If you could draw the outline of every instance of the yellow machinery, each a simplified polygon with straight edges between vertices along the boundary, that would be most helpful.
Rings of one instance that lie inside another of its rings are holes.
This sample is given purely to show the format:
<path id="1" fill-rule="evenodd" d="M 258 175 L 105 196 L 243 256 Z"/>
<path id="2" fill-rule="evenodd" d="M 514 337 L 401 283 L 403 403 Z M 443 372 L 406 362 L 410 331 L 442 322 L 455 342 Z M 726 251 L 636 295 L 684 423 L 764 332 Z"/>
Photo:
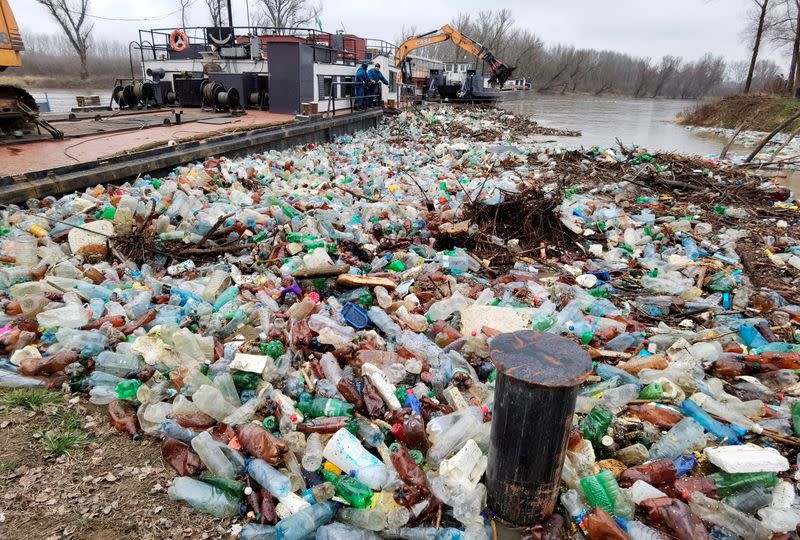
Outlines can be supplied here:
<path id="1" fill-rule="evenodd" d="M 24 89 L 9 85 L 0 85 L 0 136 L 5 132 L 18 135 L 25 131 L 31 131 L 38 126 L 44 127 L 56 138 L 60 138 L 60 132 L 54 130 L 45 122 L 38 120 L 38 109 L 35 99 Z M 0 0 L 0 73 L 9 67 L 21 67 L 21 53 L 25 48 L 15 19 L 7 0 Z"/>
<path id="2" fill-rule="evenodd" d="M 489 85 L 501 87 L 509 79 L 515 68 L 508 66 L 501 61 L 496 59 L 492 53 L 484 46 L 448 25 L 444 25 L 438 30 L 412 37 L 406 40 L 397 48 L 394 61 L 396 67 L 400 67 L 403 74 L 403 82 L 411 83 L 411 76 L 407 58 L 410 53 L 417 49 L 450 40 L 456 45 L 485 62 L 489 65 L 492 75 L 489 81 Z"/>

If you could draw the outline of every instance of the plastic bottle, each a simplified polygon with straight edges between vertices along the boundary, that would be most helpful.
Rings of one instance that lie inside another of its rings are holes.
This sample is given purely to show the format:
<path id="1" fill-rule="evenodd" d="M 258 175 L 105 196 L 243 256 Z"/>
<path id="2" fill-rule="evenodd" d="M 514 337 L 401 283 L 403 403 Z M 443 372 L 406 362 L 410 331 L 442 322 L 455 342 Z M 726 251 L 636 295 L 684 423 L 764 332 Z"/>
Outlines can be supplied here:
<path id="1" fill-rule="evenodd" d="M 267 430 L 257 424 L 251 423 L 243 423 L 236 428 L 236 434 L 242 446 L 243 450 L 252 456 L 262 460 L 271 465 L 275 466 L 281 463 L 282 457 L 287 451 L 286 443 Z"/>
<path id="2" fill-rule="evenodd" d="M 779 481 L 774 473 L 763 472 L 753 473 L 727 473 L 720 471 L 707 476 L 713 479 L 716 485 L 717 494 L 724 498 L 741 491 L 749 490 L 757 486 L 772 487 Z"/>
<path id="3" fill-rule="evenodd" d="M 130 373 L 139 369 L 139 362 L 136 356 L 128 354 L 121 354 L 108 351 L 103 351 L 95 358 L 95 365 L 97 370 L 112 374 L 120 377 L 124 377 Z"/>
<path id="4" fill-rule="evenodd" d="M 772 531 L 766 528 L 756 519 L 720 501 L 713 500 L 698 492 L 693 492 L 688 505 L 693 513 L 705 521 L 722 527 L 744 538 L 759 540 L 769 540 L 772 535 Z"/>
<path id="5" fill-rule="evenodd" d="M 192 448 L 200 457 L 206 466 L 214 475 L 232 479 L 241 474 L 244 470 L 244 459 L 239 452 L 213 439 L 208 431 L 203 431 L 191 440 L 191 444 Z"/>
<path id="6" fill-rule="evenodd" d="M 188 477 L 177 477 L 168 490 L 168 496 L 172 500 L 185 502 L 197 510 L 220 518 L 233 517 L 239 515 L 240 509 L 240 501 L 234 498 L 227 492 L 205 483 Z"/>
<path id="7" fill-rule="evenodd" d="M 354 405 L 342 400 L 326 398 L 313 398 L 309 393 L 302 393 L 296 407 L 308 417 L 314 418 L 322 416 L 332 417 L 335 416 L 353 416 L 355 409 Z"/>
<path id="8" fill-rule="evenodd" d="M 199 387 L 192 395 L 192 400 L 199 410 L 217 420 L 222 421 L 237 410 L 230 402 L 225 399 L 219 389 L 214 386 L 205 384 Z"/>
<path id="9" fill-rule="evenodd" d="M 660 439 L 650 447 L 650 459 L 655 460 L 666 458 L 674 458 L 684 453 L 694 446 L 697 442 L 704 434 L 703 428 L 693 418 L 684 418 L 672 428 Z"/>
<path id="10" fill-rule="evenodd" d="M 615 540 L 629 540 L 629 536 L 624 531 L 607 512 L 600 507 L 595 507 L 588 513 L 584 517 L 582 521 L 582 527 L 590 539 Z"/>
<path id="11" fill-rule="evenodd" d="M 275 540 L 302 540 L 309 536 L 322 526 L 330 522 L 333 518 L 340 505 L 332 501 L 324 501 L 302 509 L 296 513 L 281 520 L 275 527 Z"/>
<path id="12" fill-rule="evenodd" d="M 607 409 L 598 406 L 593 408 L 583 421 L 581 427 L 584 438 L 592 442 L 594 446 L 599 445 L 601 438 L 606 435 L 608 429 L 613 421 L 614 415 Z"/>
<path id="13" fill-rule="evenodd" d="M 386 528 L 386 517 L 381 511 L 374 509 L 346 508 L 340 509 L 336 516 L 337 520 L 364 529 L 372 531 L 380 531 Z"/>
<path id="14" fill-rule="evenodd" d="M 376 306 L 372 306 L 368 311 L 368 315 L 371 322 L 382 332 L 389 338 L 395 338 L 401 334 L 402 330 L 398 324 L 394 322 L 388 314 L 380 308 Z"/>
<path id="15" fill-rule="evenodd" d="M 108 413 L 112 424 L 119 432 L 128 434 L 135 440 L 141 437 L 140 428 L 136 408 L 131 404 L 127 402 L 119 400 L 113 400 L 108 405 Z"/>
<path id="16" fill-rule="evenodd" d="M 634 467 L 631 467 L 622 472 L 619 478 L 619 484 L 624 487 L 629 487 L 639 480 L 643 481 L 655 486 L 670 482 L 676 478 L 678 472 L 672 459 L 666 458 L 654 460 Z"/>
<path id="17" fill-rule="evenodd" d="M 239 289 L 236 285 L 232 285 L 223 291 L 217 298 L 213 305 L 213 309 L 215 312 L 220 310 L 226 305 L 234 299 L 238 297 L 239 293 Z"/>
<path id="18" fill-rule="evenodd" d="M 291 483 L 289 478 L 261 459 L 253 459 L 247 461 L 245 472 L 252 478 L 276 497 L 280 497 L 288 494 L 291 490 Z"/>
<path id="19" fill-rule="evenodd" d="M 306 440 L 306 449 L 301 461 L 303 468 L 307 471 L 316 471 L 322 466 L 322 459 L 323 448 L 321 435 L 317 433 L 310 433 Z"/>
<path id="20" fill-rule="evenodd" d="M 669 504 L 664 505 L 660 509 L 660 515 L 666 525 L 677 539 L 708 540 L 709 536 L 704 525 L 698 516 L 696 516 L 684 502 L 672 498 Z"/>
<path id="21" fill-rule="evenodd" d="M 373 494 L 370 488 L 357 480 L 349 476 L 339 475 L 323 469 L 321 474 L 326 480 L 334 485 L 337 495 L 351 505 L 357 508 L 365 508 L 369 504 Z"/>
<path id="22" fill-rule="evenodd" d="M 607 514 L 614 515 L 615 511 L 613 495 L 608 492 L 601 481 L 599 475 L 591 475 L 581 478 L 580 483 L 583 493 L 590 507 L 601 507 Z"/>
<path id="23" fill-rule="evenodd" d="M 688 417 L 692 418 L 704 429 L 711 433 L 719 440 L 725 440 L 727 444 L 741 444 L 741 439 L 747 432 L 746 428 L 734 424 L 726 425 L 714 419 L 693 401 L 687 399 L 681 405 L 680 410 Z"/>

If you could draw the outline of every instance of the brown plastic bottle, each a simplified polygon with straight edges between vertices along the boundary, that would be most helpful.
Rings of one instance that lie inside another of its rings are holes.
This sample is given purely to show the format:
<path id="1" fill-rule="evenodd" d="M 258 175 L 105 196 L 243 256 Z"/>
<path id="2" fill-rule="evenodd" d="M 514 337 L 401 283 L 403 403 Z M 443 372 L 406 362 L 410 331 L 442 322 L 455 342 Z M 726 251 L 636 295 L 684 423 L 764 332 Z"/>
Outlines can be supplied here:
<path id="1" fill-rule="evenodd" d="M 177 414 L 173 413 L 168 417 L 174 420 L 183 427 L 196 430 L 203 430 L 216 425 L 217 421 L 204 413 L 198 411 L 198 412 L 191 414 Z"/>
<path id="2" fill-rule="evenodd" d="M 679 540 L 708 540 L 708 533 L 701 519 L 691 511 L 688 505 L 674 498 L 672 502 L 664 506 L 660 510 L 663 521 L 673 534 L 673 536 Z"/>
<path id="3" fill-rule="evenodd" d="M 81 327 L 82 330 L 88 330 L 97 329 L 101 328 L 104 324 L 110 324 L 116 328 L 123 327 L 125 324 L 125 320 L 124 316 L 119 315 L 115 316 L 111 316 L 101 317 L 96 319 Z"/>
<path id="4" fill-rule="evenodd" d="M 353 379 L 348 377 L 342 377 L 337 384 L 337 389 L 348 402 L 353 404 L 359 412 L 365 412 L 365 407 L 364 400 Z"/>
<path id="5" fill-rule="evenodd" d="M 642 480 L 654 486 L 670 482 L 676 478 L 676 469 L 671 459 L 666 458 L 649 462 L 635 467 L 631 467 L 622 472 L 619 478 L 619 483 L 621 487 L 629 487 L 638 480 Z"/>
<path id="6" fill-rule="evenodd" d="M 248 423 L 237 426 L 236 434 L 244 450 L 255 457 L 263 460 L 273 466 L 280 464 L 283 460 L 283 454 L 287 451 L 286 444 L 264 428 L 254 423 Z"/>
<path id="7" fill-rule="evenodd" d="M 718 377 L 726 377 L 730 378 L 748 374 L 750 371 L 746 363 L 740 361 L 727 359 L 720 359 L 713 363 L 712 370 L 713 374 Z"/>
<path id="8" fill-rule="evenodd" d="M 655 526 L 661 525 L 663 522 L 663 517 L 660 510 L 665 506 L 669 505 L 674 500 L 672 497 L 664 496 L 644 500 L 638 505 L 643 508 L 647 516 L 647 521 L 651 524 Z"/>
<path id="9" fill-rule="evenodd" d="M 237 434 L 233 427 L 223 422 L 220 422 L 214 426 L 210 432 L 212 438 L 224 444 L 228 445 L 233 439 L 237 437 Z"/>
<path id="10" fill-rule="evenodd" d="M 96 286 L 104 282 L 106 278 L 100 271 L 93 267 L 90 267 L 83 271 L 85 277 L 89 278 Z"/>
<path id="11" fill-rule="evenodd" d="M 155 309 L 149 309 L 146 313 L 136 320 L 128 323 L 124 325 L 121 331 L 125 334 L 128 335 L 132 333 L 139 328 L 151 322 L 155 319 L 157 313 Z"/>
<path id="12" fill-rule="evenodd" d="M 800 369 L 800 353 L 792 352 L 765 352 L 760 355 L 747 355 L 742 359 L 746 362 L 750 362 L 768 365 L 776 367 L 780 369 Z"/>
<path id="13" fill-rule="evenodd" d="M 257 516 L 258 523 L 263 524 L 275 524 L 277 516 L 271 493 L 266 489 L 253 482 L 248 478 L 248 485 L 253 491 L 246 496 L 247 503 L 250 508 Z"/>
<path id="14" fill-rule="evenodd" d="M 691 492 L 698 491 L 709 498 L 718 499 L 716 491 L 716 483 L 711 477 L 683 477 L 676 479 L 670 491 L 674 492 L 674 495 L 687 502 L 691 499 Z M 667 489 L 662 487 L 662 490 Z"/>
<path id="15" fill-rule="evenodd" d="M 311 419 L 297 425 L 297 430 L 305 434 L 315 433 L 324 434 L 330 434 L 334 433 L 345 426 L 350 417 L 320 417 L 318 418 Z"/>
<path id="16" fill-rule="evenodd" d="M 113 400 L 108 405 L 108 412 L 111 420 L 111 424 L 120 432 L 130 434 L 134 440 L 141 438 L 140 429 L 136 408 L 131 404 L 125 401 L 119 400 Z"/>
<path id="17" fill-rule="evenodd" d="M 619 363 L 617 367 L 627 372 L 635 375 L 644 369 L 654 369 L 661 370 L 665 369 L 668 365 L 666 357 L 660 354 L 656 354 L 648 356 L 637 356 L 623 363 Z"/>
<path id="18" fill-rule="evenodd" d="M 429 449 L 429 442 L 427 438 L 424 421 L 420 415 L 416 413 L 412 413 L 406 417 L 402 424 L 406 442 L 409 448 L 414 450 L 418 450 L 424 453 Z"/>
<path id="19" fill-rule="evenodd" d="M 427 481 L 423 472 L 411 456 L 405 446 L 399 444 L 394 446 L 391 452 L 391 460 L 400 479 L 407 484 L 417 487 L 423 487 L 427 488 Z"/>
<path id="20" fill-rule="evenodd" d="M 364 384 L 363 393 L 364 402 L 367 415 L 371 418 L 381 418 L 386 411 L 386 407 L 385 403 L 376 389 L 369 379 L 366 376 L 363 380 Z"/>
<path id="21" fill-rule="evenodd" d="M 204 467 L 202 461 L 198 455 L 192 451 L 191 447 L 185 443 L 177 439 L 171 438 L 166 438 L 161 447 L 163 459 L 181 476 L 193 476 Z"/>
<path id="22" fill-rule="evenodd" d="M 663 430 L 668 430 L 678 423 L 683 418 L 683 414 L 671 408 L 648 403 L 641 405 L 632 405 L 628 406 L 628 412 L 632 414 L 641 420 L 649 422 Z"/>
<path id="23" fill-rule="evenodd" d="M 26 358 L 20 364 L 19 371 L 21 375 L 28 376 L 41 375 L 54 373 L 62 370 L 68 365 L 78 360 L 78 354 L 70 351 L 62 351 L 52 355 L 39 358 Z"/>
<path id="24" fill-rule="evenodd" d="M 588 537 L 593 540 L 630 540 L 630 538 L 615 521 L 613 518 L 600 507 L 595 507 L 583 517 L 581 524 Z"/>

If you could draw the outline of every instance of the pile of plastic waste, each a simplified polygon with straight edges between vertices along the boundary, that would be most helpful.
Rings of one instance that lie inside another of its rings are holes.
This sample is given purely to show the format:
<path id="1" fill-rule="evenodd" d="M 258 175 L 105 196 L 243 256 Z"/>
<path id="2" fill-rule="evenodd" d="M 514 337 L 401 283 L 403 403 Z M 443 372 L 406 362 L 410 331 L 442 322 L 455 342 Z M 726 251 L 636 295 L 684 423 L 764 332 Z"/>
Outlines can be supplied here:
<path id="1" fill-rule="evenodd" d="M 800 509 L 795 492 L 800 430 L 800 297 L 795 288 L 800 272 L 800 237 L 793 199 L 768 181 L 758 184 L 764 196 L 748 206 L 698 199 L 642 181 L 642 176 L 599 178 L 591 172 L 594 163 L 648 165 L 657 177 L 680 181 L 666 159 L 637 152 L 547 150 L 483 112 L 460 111 L 461 136 L 447 135 L 453 120 L 446 107 L 402 114 L 376 129 L 323 144 L 189 165 L 164 176 L 6 207 L 2 212 L 0 386 L 65 388 L 107 408 L 111 423 L 123 434 L 161 438 L 164 459 L 177 473 L 168 496 L 219 518 L 231 518 L 243 538 L 276 539 L 486 539 L 496 534 L 492 509 L 485 506 L 487 454 L 497 372 L 488 353 L 492 337 L 526 328 L 565 335 L 583 344 L 596 363 L 592 376 L 581 386 L 568 443 L 557 514 L 530 532 L 532 538 L 580 537 L 650 539 L 796 538 Z M 562 247 L 490 234 L 487 224 L 470 222 L 477 205 L 500 206 L 533 184 L 553 201 L 552 216 L 574 236 Z M 481 241 L 509 254 L 503 267 L 462 248 Z M 718 180 L 715 164 L 696 162 L 697 176 L 712 192 Z M 488 127 L 500 134 L 490 142 L 473 141 L 463 133 Z M 757 265 L 736 249 L 745 239 L 759 246 Z M 756 286 L 755 274 L 769 277 L 775 289 Z"/>

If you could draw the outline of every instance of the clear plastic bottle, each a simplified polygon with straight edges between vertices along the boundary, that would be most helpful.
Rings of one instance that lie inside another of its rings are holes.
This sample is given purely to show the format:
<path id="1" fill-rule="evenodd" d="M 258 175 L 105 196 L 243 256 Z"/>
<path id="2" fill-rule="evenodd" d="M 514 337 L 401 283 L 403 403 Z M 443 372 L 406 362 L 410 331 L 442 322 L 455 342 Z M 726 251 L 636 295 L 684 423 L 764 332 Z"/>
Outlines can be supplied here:
<path id="1" fill-rule="evenodd" d="M 240 501 L 232 497 L 229 493 L 209 484 L 187 477 L 178 477 L 168 489 L 168 496 L 172 500 L 185 502 L 197 510 L 220 518 L 233 517 L 240 514 Z"/>
<path id="2" fill-rule="evenodd" d="M 400 327 L 387 313 L 377 306 L 371 306 L 368 312 L 369 320 L 389 338 L 396 338 L 403 331 Z"/>
<path id="3" fill-rule="evenodd" d="M 246 473 L 262 486 L 270 491 L 274 496 L 279 497 L 286 495 L 291 492 L 291 482 L 288 477 L 261 459 L 252 459 L 247 462 Z"/>
<path id="4" fill-rule="evenodd" d="M 199 410 L 217 420 L 222 421 L 227 417 L 235 412 L 237 408 L 225 399 L 219 389 L 212 385 L 205 384 L 199 387 L 192 396 L 192 400 Z"/>
<path id="5" fill-rule="evenodd" d="M 674 458 L 686 452 L 695 445 L 700 438 L 704 435 L 704 429 L 694 420 L 688 417 L 683 419 L 666 433 L 665 435 L 650 447 L 650 459 L 655 460 L 666 458 Z"/>
<path id="6" fill-rule="evenodd" d="M 372 531 L 380 531 L 386 528 L 387 524 L 386 515 L 379 510 L 375 509 L 371 509 L 349 508 L 345 507 L 340 509 L 336 516 L 338 520 L 356 527 Z"/>
<path id="7" fill-rule="evenodd" d="M 340 505 L 332 501 L 323 501 L 305 508 L 281 520 L 275 527 L 275 536 L 276 540 L 302 540 L 309 536 L 322 526 L 330 522 L 333 518 Z"/>
<path id="8" fill-rule="evenodd" d="M 756 519 L 728 505 L 721 501 L 713 500 L 699 492 L 693 492 L 689 504 L 691 511 L 705 521 L 720 526 L 744 538 L 759 540 L 769 540 L 773 533 Z"/>
<path id="9" fill-rule="evenodd" d="M 30 268 L 34 267 L 39 263 L 38 250 L 38 239 L 31 235 L 24 234 L 15 238 L 15 257 L 16 265 L 21 267 Z"/>
<path id="10" fill-rule="evenodd" d="M 205 465 L 214 475 L 232 479 L 244 472 L 245 461 L 241 454 L 235 450 L 213 439 L 208 431 L 203 431 L 191 440 L 191 445 L 193 450 L 198 454 Z"/>
<path id="11" fill-rule="evenodd" d="M 322 463 L 323 444 L 321 435 L 317 433 L 310 433 L 306 440 L 306 449 L 301 461 L 303 469 L 307 471 L 316 471 L 321 467 Z"/>

